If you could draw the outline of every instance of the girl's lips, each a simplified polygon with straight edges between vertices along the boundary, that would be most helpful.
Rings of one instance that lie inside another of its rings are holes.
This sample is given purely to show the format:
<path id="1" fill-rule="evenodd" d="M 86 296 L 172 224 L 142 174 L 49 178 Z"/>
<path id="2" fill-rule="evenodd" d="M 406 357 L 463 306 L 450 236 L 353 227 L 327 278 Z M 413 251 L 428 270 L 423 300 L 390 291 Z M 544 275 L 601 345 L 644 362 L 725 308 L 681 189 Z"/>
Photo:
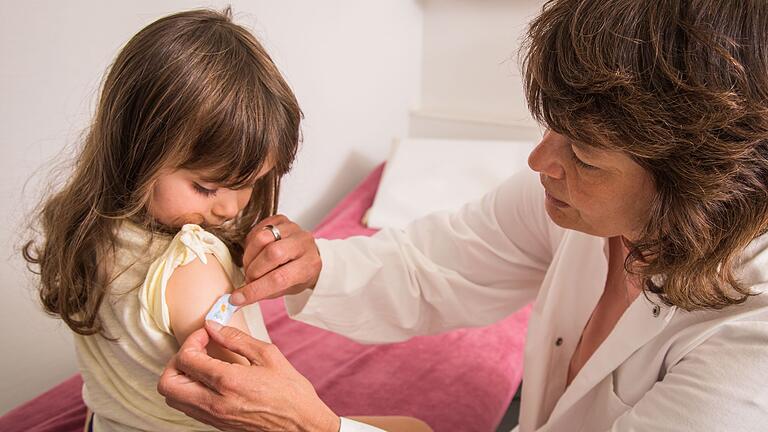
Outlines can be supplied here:
<path id="1" fill-rule="evenodd" d="M 555 198 L 547 192 L 545 192 L 547 201 L 554 205 L 554 206 L 563 208 L 564 207 L 569 207 L 569 204 L 566 203 Z"/>

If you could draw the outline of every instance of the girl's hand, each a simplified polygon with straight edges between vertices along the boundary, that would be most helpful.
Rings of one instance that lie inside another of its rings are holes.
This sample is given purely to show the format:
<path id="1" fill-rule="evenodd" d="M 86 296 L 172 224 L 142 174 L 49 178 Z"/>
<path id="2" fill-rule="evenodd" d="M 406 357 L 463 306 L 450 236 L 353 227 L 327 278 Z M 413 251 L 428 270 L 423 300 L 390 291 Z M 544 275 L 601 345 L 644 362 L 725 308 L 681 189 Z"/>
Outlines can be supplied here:
<path id="1" fill-rule="evenodd" d="M 236 329 L 208 322 L 205 327 L 191 334 L 167 366 L 160 378 L 157 391 L 165 397 L 168 405 L 196 419 L 224 431 L 247 431 L 338 432 L 341 420 L 320 399 L 309 381 L 295 370 L 275 346 L 258 340 Z M 210 340 L 248 359 L 250 365 L 232 364 L 210 357 L 205 350 Z"/>
<path id="2" fill-rule="evenodd" d="M 285 215 L 276 215 L 265 219 L 255 226 L 247 236 L 243 261 L 245 271 L 246 285 L 234 291 L 229 301 L 235 305 L 251 304 L 263 299 L 280 297 L 289 294 L 296 294 L 306 289 L 314 287 L 318 279 L 322 265 L 319 253 L 313 235 L 288 219 Z M 279 230 L 281 240 L 276 240 L 274 234 L 268 229 L 264 229 L 270 224 Z"/>

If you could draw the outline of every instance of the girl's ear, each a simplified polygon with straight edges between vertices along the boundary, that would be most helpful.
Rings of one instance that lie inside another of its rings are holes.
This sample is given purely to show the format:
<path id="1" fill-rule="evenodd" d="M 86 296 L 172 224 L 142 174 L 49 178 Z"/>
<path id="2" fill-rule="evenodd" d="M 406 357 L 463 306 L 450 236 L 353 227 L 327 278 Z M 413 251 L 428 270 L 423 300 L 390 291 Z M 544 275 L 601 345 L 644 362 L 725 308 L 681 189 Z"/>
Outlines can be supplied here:
<path id="1" fill-rule="evenodd" d="M 168 171 L 163 169 L 158 169 L 156 173 L 148 177 L 146 181 L 140 187 L 137 191 L 135 198 L 135 203 L 134 205 L 136 214 L 142 214 L 146 217 L 151 217 L 151 207 L 154 199 L 155 187 L 160 176 Z"/>

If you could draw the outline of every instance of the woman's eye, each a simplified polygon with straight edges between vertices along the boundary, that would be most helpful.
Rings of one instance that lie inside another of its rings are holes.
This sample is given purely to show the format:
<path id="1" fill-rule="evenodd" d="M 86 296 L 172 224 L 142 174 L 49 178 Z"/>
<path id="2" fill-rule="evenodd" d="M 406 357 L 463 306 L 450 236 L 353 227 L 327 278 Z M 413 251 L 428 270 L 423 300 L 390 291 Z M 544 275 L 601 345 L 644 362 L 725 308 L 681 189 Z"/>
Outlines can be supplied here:
<path id="1" fill-rule="evenodd" d="M 218 190 L 214 189 L 209 189 L 202 186 L 195 182 L 193 182 L 193 187 L 195 191 L 204 196 L 209 197 L 214 196 Z"/>
<path id="2" fill-rule="evenodd" d="M 573 160 L 578 166 L 588 170 L 594 170 L 598 169 L 597 167 L 590 165 L 578 158 L 578 157 L 575 152 L 571 151 Z"/>

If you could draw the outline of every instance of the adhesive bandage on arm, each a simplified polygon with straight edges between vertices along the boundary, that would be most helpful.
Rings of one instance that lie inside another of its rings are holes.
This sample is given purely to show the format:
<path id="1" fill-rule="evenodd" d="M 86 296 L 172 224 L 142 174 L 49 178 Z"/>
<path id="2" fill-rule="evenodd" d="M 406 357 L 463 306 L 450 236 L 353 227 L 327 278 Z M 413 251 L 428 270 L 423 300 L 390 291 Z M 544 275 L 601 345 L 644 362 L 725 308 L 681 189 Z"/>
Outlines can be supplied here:
<path id="1" fill-rule="evenodd" d="M 234 314 L 240 307 L 233 305 L 229 302 L 230 294 L 224 294 L 217 300 L 208 313 L 205 318 L 205 320 L 214 321 L 222 325 L 228 325 Z"/>

